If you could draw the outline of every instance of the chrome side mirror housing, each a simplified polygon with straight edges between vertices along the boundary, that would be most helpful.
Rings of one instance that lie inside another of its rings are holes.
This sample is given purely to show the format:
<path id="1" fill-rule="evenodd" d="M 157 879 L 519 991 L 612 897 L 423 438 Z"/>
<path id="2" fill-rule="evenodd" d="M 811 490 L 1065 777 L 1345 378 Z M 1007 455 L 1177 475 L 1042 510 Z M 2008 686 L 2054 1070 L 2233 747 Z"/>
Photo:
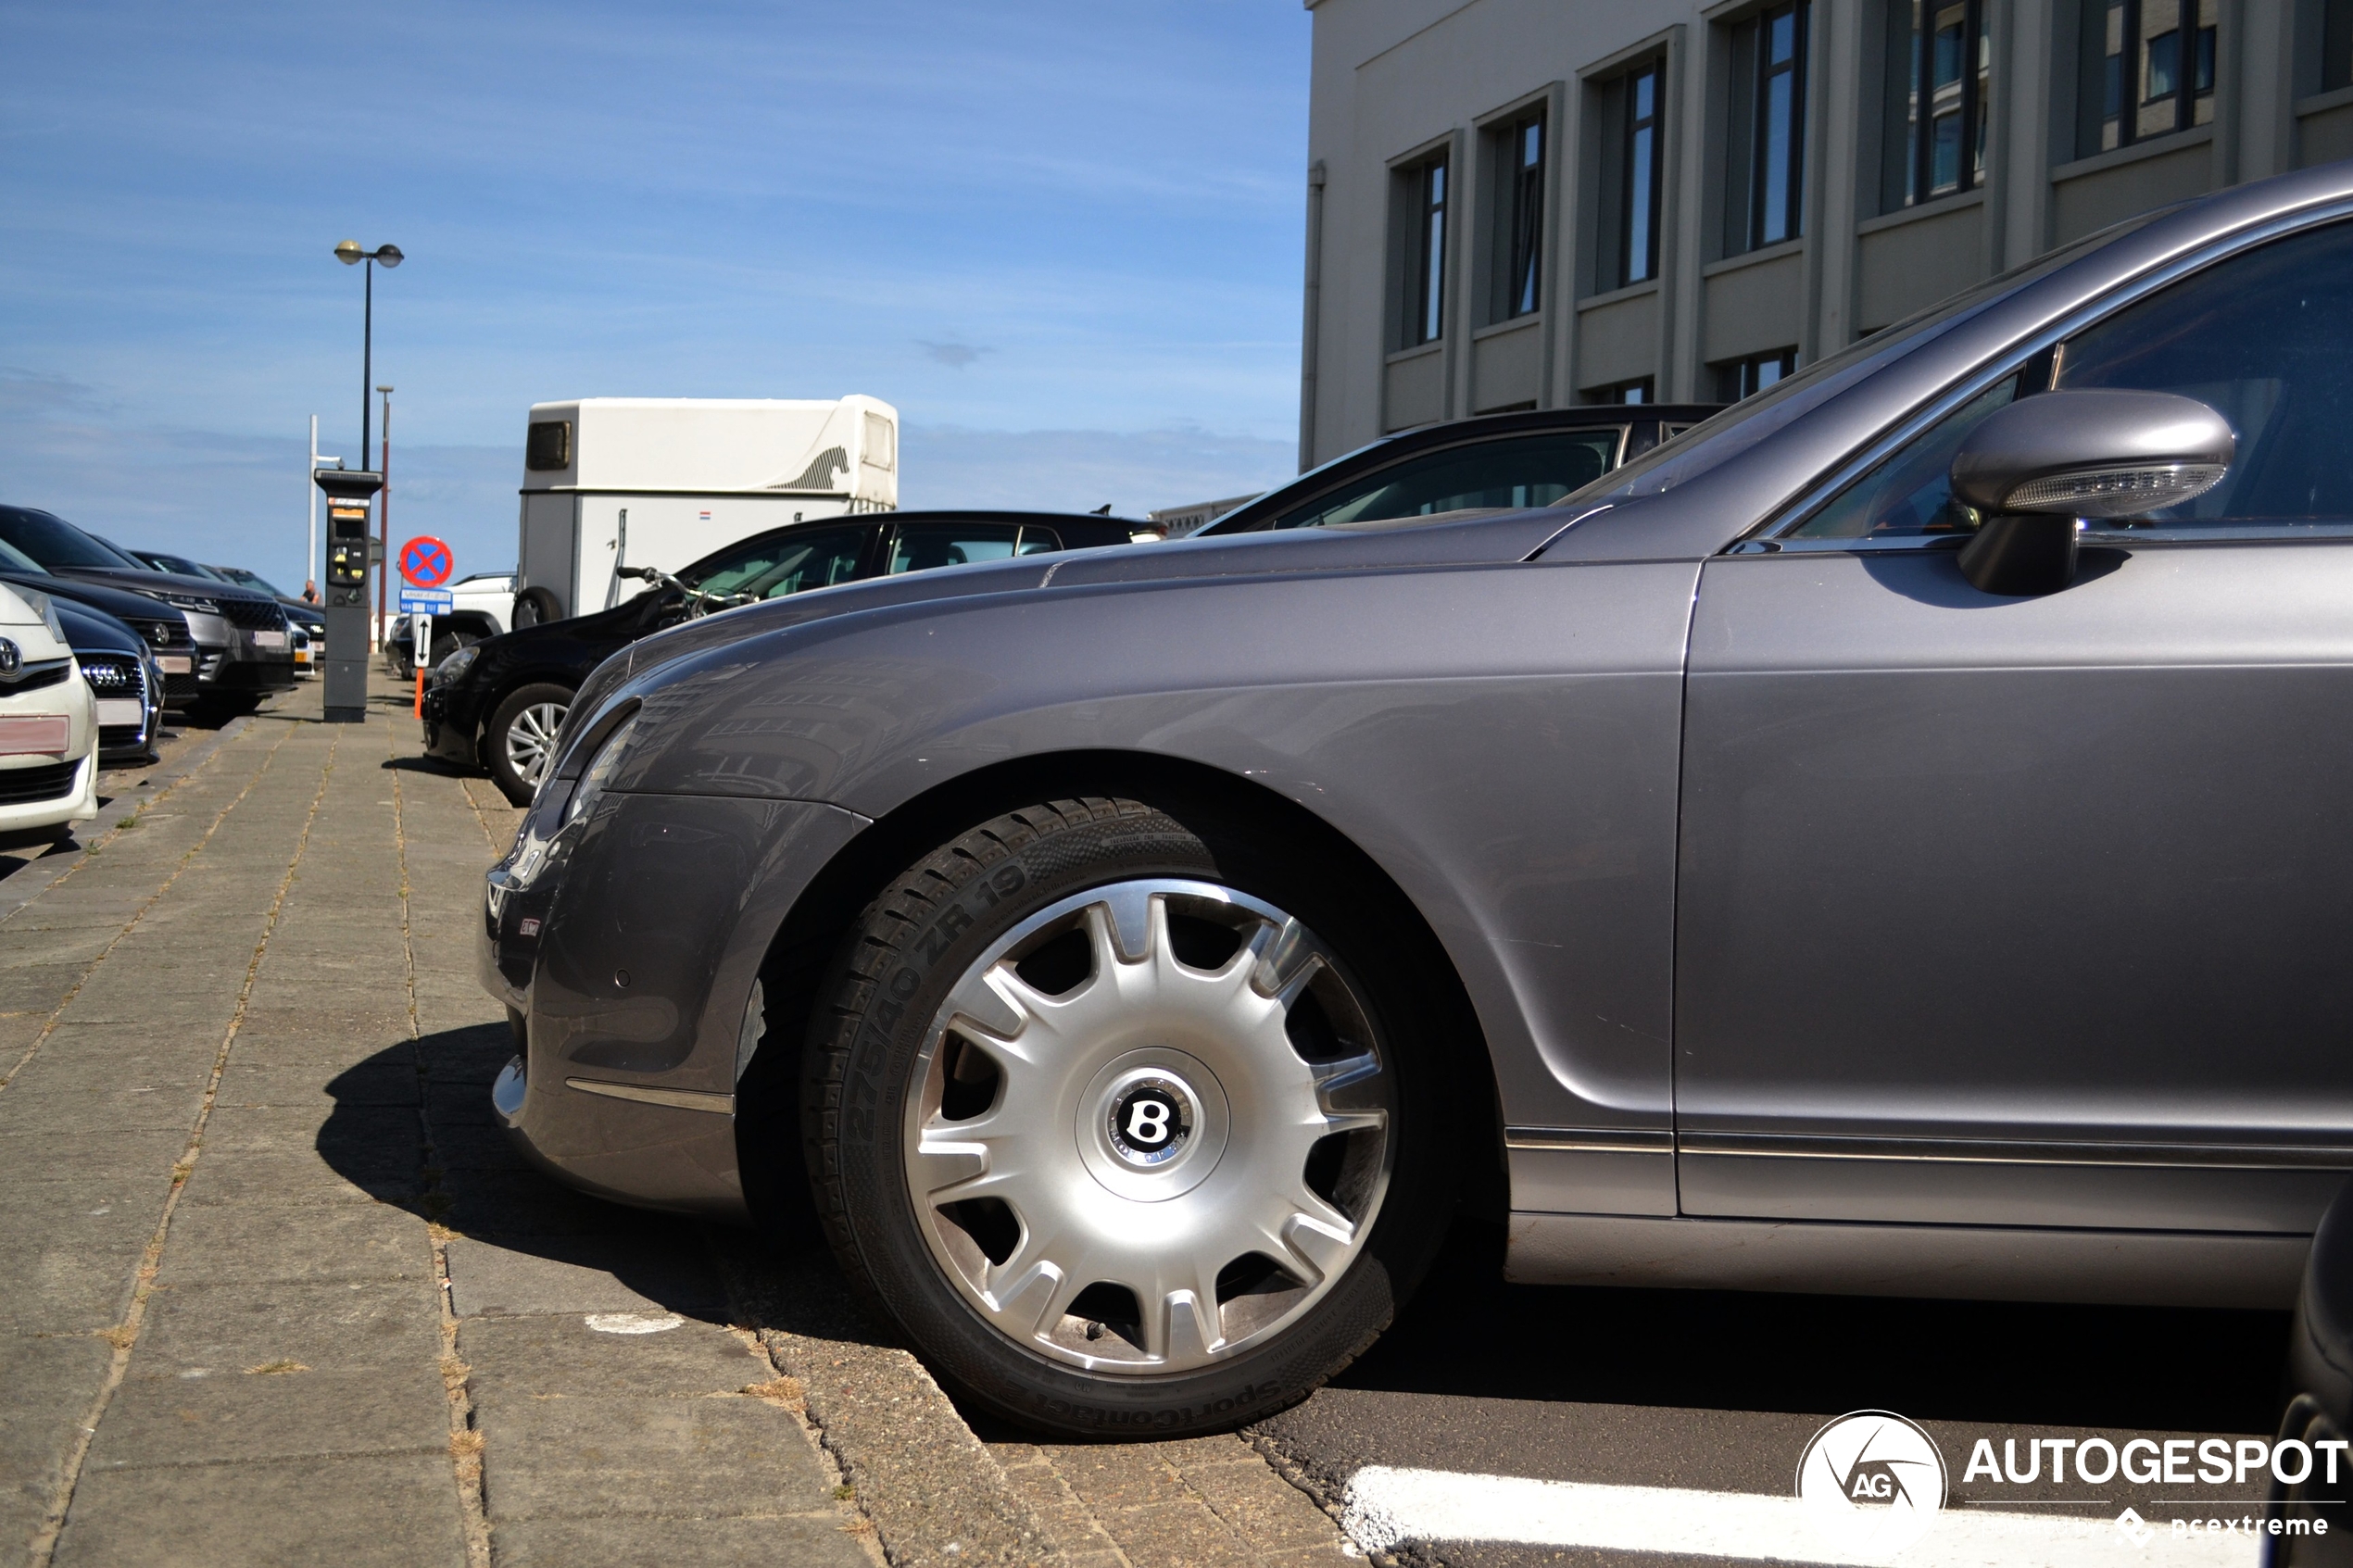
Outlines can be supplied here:
<path id="1" fill-rule="evenodd" d="M 2169 393 L 2086 389 L 2056 391 L 2021 399 L 1987 417 L 1965 438 L 1949 469 L 1954 497 L 1985 514 L 1985 521 L 1960 552 L 1960 569 L 1974 585 L 1990 594 L 2020 596 L 2050 593 L 2074 578 L 2077 519 L 2134 516 L 2180 504 L 2206 492 L 2224 477 L 2235 454 L 2235 435 L 2221 413 L 2195 399 Z"/>

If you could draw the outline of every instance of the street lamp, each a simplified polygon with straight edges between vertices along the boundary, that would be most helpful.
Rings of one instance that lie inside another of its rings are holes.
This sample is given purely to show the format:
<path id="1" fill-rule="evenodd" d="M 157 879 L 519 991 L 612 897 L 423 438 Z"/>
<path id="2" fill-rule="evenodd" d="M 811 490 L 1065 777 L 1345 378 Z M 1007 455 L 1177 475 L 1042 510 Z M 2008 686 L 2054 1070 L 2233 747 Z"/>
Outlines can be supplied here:
<path id="1" fill-rule="evenodd" d="M 333 247 L 336 257 L 346 265 L 367 264 L 363 297 L 362 438 L 359 448 L 360 461 L 364 464 L 370 432 L 369 389 L 372 382 L 371 351 L 372 327 L 372 270 L 377 263 L 388 268 L 396 268 L 405 257 L 397 245 L 387 244 L 367 252 L 356 241 L 346 239 Z"/>
<path id="2" fill-rule="evenodd" d="M 379 468 L 384 483 L 377 498 L 378 522 L 378 559 L 384 564 L 376 572 L 377 598 L 375 624 L 381 636 L 388 625 L 385 620 L 389 567 L 389 480 L 390 396 L 395 389 L 393 385 L 380 383 L 374 389 L 382 397 L 382 452 Z"/>

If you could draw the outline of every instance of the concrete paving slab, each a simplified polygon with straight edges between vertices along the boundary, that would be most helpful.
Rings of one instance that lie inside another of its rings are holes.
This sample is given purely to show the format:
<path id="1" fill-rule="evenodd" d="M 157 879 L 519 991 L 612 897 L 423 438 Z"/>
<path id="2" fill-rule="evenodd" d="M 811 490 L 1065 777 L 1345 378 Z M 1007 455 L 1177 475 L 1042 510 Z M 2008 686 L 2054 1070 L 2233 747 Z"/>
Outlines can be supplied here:
<path id="1" fill-rule="evenodd" d="M 169 1187 L 169 1174 L 142 1173 L 91 1180 L 26 1181 L 9 1184 L 7 1201 L 0 1206 L 0 1257 L 7 1260 L 7 1287 L 0 1292 L 0 1333 L 83 1333 L 120 1323 L 139 1265 L 160 1216 Z"/>
<path id="2" fill-rule="evenodd" d="M 439 1186 L 449 1201 L 443 1222 L 453 1231 L 472 1237 L 519 1238 L 608 1234 L 626 1223 L 629 1212 L 619 1206 L 561 1186 L 535 1171 L 491 1170 L 453 1170 L 445 1174 Z"/>
<path id="3" fill-rule="evenodd" d="M 765 1357 L 755 1353 L 734 1330 L 689 1320 L 671 1329 L 649 1333 L 611 1333 L 591 1327 L 584 1315 L 463 1320 L 458 1330 L 459 1355 L 470 1369 L 470 1386 L 478 1399 L 573 1398 L 605 1395 L 671 1396 L 731 1396 L 770 1382 L 775 1374 Z"/>
<path id="4" fill-rule="evenodd" d="M 403 1173 L 393 1168 L 346 1174 L 333 1168 L 314 1151 L 274 1154 L 225 1150 L 219 1159 L 199 1158 L 182 1199 L 182 1205 L 245 1204 L 290 1207 L 338 1203 L 412 1202 L 422 1186 L 413 1171 Z"/>
<path id="5" fill-rule="evenodd" d="M 724 1313 L 726 1296 L 708 1261 L 693 1242 L 639 1234 L 541 1238 L 523 1245 L 506 1245 L 463 1236 L 446 1246 L 452 1307 L 460 1317 L 623 1311 L 674 1311 L 691 1316 Z"/>
<path id="6" fill-rule="evenodd" d="M 439 1305 L 431 1281 L 245 1281 L 223 1285 L 187 1285 L 157 1289 L 149 1299 L 147 1318 L 131 1366 L 134 1374 L 175 1377 L 186 1372 L 228 1376 L 251 1367 L 292 1361 L 317 1370 L 360 1371 L 405 1366 L 436 1367 L 442 1348 Z"/>
<path id="7" fill-rule="evenodd" d="M 103 1472 L 88 1474 L 78 1490 L 55 1561 L 64 1568 L 211 1568 L 229 1563 L 257 1568 L 463 1568 L 467 1562 L 464 1530 L 449 1458 L 444 1453 L 307 1459 L 278 1462 Z"/>
<path id="8" fill-rule="evenodd" d="M 307 1108 L 321 1120 L 338 1106 L 419 1107 L 423 1099 L 422 1079 L 405 1051 L 383 1053 L 348 1068 L 323 1071 L 315 1065 L 291 1065 L 246 1060 L 242 1035 L 238 1049 L 221 1077 L 217 1102 L 218 1106 Z"/>
<path id="9" fill-rule="evenodd" d="M 94 1337 L 22 1337 L 0 1340 L 0 1539 L 12 1543 L 29 1541 L 45 1519 L 63 1470 L 62 1461 L 107 1378 L 114 1351 L 109 1341 Z"/>
<path id="10" fill-rule="evenodd" d="M 793 1516 L 711 1519 L 658 1518 L 531 1519 L 493 1525 L 494 1561 L 503 1568 L 665 1568 L 689 1562 L 698 1568 L 879 1568 L 880 1554 L 866 1544 L 872 1527 L 831 1509 Z"/>
<path id="11" fill-rule="evenodd" d="M 178 1212 L 157 1277 L 161 1285 L 434 1279 L 432 1248 L 425 1220 L 392 1204 L 332 1204 L 308 1207 L 293 1217 L 283 1209 L 218 1205 L 184 1205 Z"/>
<path id="12" fill-rule="evenodd" d="M 492 1522 L 538 1517 L 772 1515 L 827 1510 L 833 1499 L 833 1484 L 816 1452 L 788 1413 L 758 1399 L 627 1397 L 508 1398 L 485 1396 L 478 1419 L 484 1439 L 484 1503 Z"/>
<path id="13" fill-rule="evenodd" d="M 90 1451 L 85 1473 L 160 1465 L 202 1464 L 317 1456 L 408 1452 L 447 1455 L 449 1436 L 448 1408 L 441 1376 L 430 1361 L 410 1361 L 358 1371 L 319 1370 L 284 1357 L 212 1371 L 200 1377 L 167 1373 L 131 1375 L 118 1390 Z"/>

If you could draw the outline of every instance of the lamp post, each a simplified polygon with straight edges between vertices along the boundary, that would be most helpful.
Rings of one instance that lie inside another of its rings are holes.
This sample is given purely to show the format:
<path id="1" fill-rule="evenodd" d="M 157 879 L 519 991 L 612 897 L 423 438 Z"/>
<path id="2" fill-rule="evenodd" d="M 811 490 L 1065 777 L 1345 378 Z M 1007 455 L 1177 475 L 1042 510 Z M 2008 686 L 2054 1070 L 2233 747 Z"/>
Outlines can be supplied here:
<path id="1" fill-rule="evenodd" d="M 390 565 L 389 547 L 389 478 L 390 396 L 395 389 L 391 384 L 378 384 L 374 390 L 383 397 L 380 469 L 384 481 L 378 495 L 377 597 L 376 624 L 380 638 L 388 637 L 387 588 Z"/>

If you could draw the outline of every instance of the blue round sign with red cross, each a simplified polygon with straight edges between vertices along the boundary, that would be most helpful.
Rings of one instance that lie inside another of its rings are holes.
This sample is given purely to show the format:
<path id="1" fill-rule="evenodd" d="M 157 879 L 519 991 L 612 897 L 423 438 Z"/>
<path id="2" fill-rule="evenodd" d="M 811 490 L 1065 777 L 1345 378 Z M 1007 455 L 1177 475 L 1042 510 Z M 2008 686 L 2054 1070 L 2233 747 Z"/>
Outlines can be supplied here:
<path id="1" fill-rule="evenodd" d="M 447 543 L 431 536 L 416 536 L 403 546 L 398 557 L 398 566 L 403 578 L 413 585 L 429 588 L 440 586 L 449 579 L 454 570 L 454 556 Z"/>

